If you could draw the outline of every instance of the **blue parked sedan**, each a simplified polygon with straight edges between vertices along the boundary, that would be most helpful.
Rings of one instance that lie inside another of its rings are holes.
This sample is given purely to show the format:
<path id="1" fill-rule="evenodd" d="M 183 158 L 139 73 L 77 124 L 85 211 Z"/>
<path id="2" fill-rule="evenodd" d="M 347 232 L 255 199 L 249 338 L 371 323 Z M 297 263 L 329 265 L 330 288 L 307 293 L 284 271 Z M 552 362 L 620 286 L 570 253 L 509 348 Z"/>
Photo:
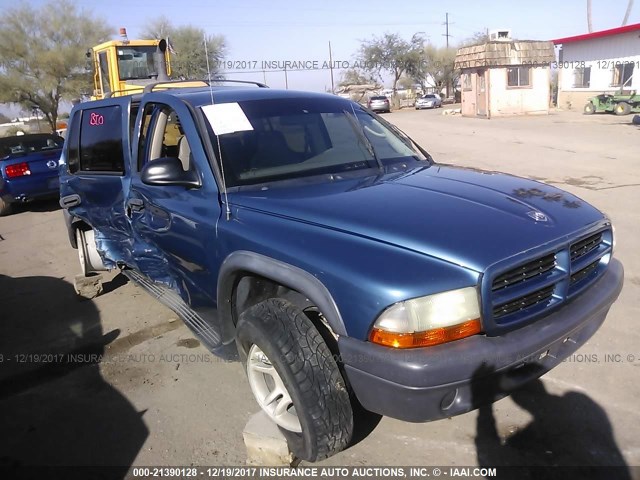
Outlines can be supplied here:
<path id="1" fill-rule="evenodd" d="M 7 215 L 11 210 L 12 205 L 37 199 L 54 198 L 59 195 L 58 162 L 64 142 L 63 138 L 54 134 L 28 134 L 19 136 L 0 138 L 0 215 Z"/>

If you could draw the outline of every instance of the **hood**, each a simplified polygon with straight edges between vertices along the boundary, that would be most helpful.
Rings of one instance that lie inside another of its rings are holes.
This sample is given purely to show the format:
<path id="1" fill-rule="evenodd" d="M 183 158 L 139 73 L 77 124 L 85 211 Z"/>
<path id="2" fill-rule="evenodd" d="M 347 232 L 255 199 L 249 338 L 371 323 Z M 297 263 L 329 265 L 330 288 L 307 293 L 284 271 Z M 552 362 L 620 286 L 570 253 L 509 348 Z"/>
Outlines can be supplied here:
<path id="1" fill-rule="evenodd" d="M 286 187 L 264 187 L 258 191 L 243 191 L 230 194 L 229 199 L 232 204 L 368 238 L 442 259 L 481 272 L 494 263 L 551 241 L 561 239 L 603 219 L 602 213 L 579 198 L 557 188 L 534 181 L 505 174 L 443 165 L 415 168 L 400 174 L 388 174 L 372 177 Z"/>

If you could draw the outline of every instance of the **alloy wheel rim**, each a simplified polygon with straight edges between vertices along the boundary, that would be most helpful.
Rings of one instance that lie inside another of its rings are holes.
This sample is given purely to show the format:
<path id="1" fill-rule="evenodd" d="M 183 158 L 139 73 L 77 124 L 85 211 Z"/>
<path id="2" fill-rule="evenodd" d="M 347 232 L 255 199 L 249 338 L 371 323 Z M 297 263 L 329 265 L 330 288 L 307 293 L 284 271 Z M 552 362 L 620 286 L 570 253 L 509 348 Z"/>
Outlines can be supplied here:
<path id="1" fill-rule="evenodd" d="M 289 431 L 300 433 L 302 429 L 296 410 L 290 395 L 282 379 L 267 356 L 257 345 L 253 344 L 249 351 L 247 361 L 247 371 L 249 383 L 253 394 L 261 408 L 277 425 Z"/>

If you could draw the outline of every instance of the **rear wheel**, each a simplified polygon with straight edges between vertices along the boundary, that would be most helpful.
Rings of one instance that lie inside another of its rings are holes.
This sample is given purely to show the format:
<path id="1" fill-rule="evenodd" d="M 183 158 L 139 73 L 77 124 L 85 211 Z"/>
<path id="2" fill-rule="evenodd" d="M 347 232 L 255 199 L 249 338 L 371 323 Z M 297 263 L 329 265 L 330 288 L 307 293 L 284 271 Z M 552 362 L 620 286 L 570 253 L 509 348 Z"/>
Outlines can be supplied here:
<path id="1" fill-rule="evenodd" d="M 94 230 L 88 229 L 77 228 L 75 233 L 78 250 L 78 256 L 82 274 L 85 276 L 93 272 L 104 271 L 108 270 L 104 265 L 96 247 Z"/>
<path id="2" fill-rule="evenodd" d="M 631 107 L 628 103 L 624 102 L 620 102 L 618 103 L 617 103 L 614 109 L 615 114 L 618 115 L 626 115 L 630 113 L 631 111 Z"/>
<path id="3" fill-rule="evenodd" d="M 332 355 L 321 335 L 307 316 L 299 309 L 285 300 L 272 298 L 259 303 L 241 314 L 237 327 L 237 341 L 241 356 L 246 356 L 245 366 L 251 390 L 262 410 L 276 423 L 287 439 L 291 451 L 298 458 L 309 461 L 316 461 L 330 456 L 344 449 L 350 442 L 353 432 L 353 413 L 346 384 Z"/>
<path id="4" fill-rule="evenodd" d="M 595 105 L 591 102 L 590 102 L 586 104 L 584 108 L 584 113 L 589 115 L 595 113 L 596 109 L 595 110 Z"/>
<path id="5" fill-rule="evenodd" d="M 10 214 L 12 210 L 12 204 L 0 197 L 0 216 L 5 216 Z"/>

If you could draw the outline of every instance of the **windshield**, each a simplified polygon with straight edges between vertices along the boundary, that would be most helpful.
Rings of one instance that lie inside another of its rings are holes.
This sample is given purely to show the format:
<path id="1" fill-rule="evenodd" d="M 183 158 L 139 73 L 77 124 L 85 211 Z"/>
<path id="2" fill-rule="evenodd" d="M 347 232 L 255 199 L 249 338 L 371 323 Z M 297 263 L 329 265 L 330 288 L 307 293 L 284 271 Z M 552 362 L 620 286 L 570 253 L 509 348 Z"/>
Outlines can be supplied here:
<path id="1" fill-rule="evenodd" d="M 252 126 L 252 130 L 220 135 L 220 143 L 227 187 L 231 187 L 306 176 L 337 173 L 363 169 L 376 168 L 386 163 L 408 159 L 425 160 L 424 156 L 410 140 L 397 134 L 359 106 L 350 102 L 302 98 L 295 99 L 253 100 L 239 103 Z M 210 129 L 213 145 L 218 143 Z"/>
<path id="2" fill-rule="evenodd" d="M 156 46 L 119 46 L 117 50 L 118 67 L 120 80 L 145 79 L 150 78 L 157 73 L 154 63 L 153 55 L 156 50 Z"/>
<path id="3" fill-rule="evenodd" d="M 58 149 L 62 148 L 64 141 L 62 137 L 55 135 L 41 134 L 43 135 L 28 135 L 0 138 L 0 158 L 10 155 L 18 155 L 31 153 Z"/>

